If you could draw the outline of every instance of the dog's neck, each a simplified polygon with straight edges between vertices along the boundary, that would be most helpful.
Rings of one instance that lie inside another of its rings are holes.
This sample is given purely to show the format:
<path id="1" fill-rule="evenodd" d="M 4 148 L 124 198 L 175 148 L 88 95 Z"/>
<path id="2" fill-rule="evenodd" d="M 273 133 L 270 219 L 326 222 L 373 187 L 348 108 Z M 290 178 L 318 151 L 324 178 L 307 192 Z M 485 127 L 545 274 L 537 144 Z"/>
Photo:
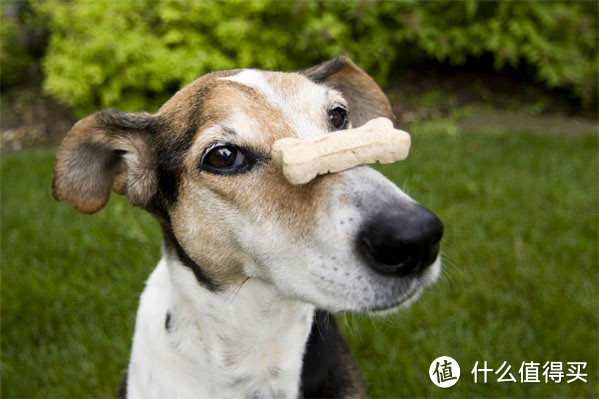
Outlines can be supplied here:
<path id="1" fill-rule="evenodd" d="M 148 397 L 264 397 L 297 398 L 300 383 L 302 358 L 312 321 L 313 306 L 286 297 L 270 284 L 255 278 L 249 279 L 242 285 L 218 292 L 213 292 L 199 285 L 191 271 L 172 257 L 164 256 L 148 281 L 139 308 L 129 370 L 128 387 L 129 397 L 139 396 Z"/>

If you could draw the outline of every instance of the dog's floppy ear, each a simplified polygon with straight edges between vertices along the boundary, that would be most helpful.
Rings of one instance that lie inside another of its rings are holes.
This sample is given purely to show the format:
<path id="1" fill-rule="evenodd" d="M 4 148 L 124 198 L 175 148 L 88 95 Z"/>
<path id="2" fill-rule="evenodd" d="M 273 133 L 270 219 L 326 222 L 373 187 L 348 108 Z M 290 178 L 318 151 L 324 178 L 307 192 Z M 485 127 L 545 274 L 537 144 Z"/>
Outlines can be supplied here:
<path id="1" fill-rule="evenodd" d="M 316 83 L 322 83 L 341 92 L 349 103 L 350 112 L 349 116 L 354 128 L 362 125 L 371 119 L 379 117 L 385 117 L 391 119 L 396 126 L 396 119 L 394 115 L 390 104 L 385 94 L 371 77 L 358 67 L 348 58 L 344 56 L 339 56 L 331 60 L 327 61 L 301 72 L 304 75 Z"/>
<path id="2" fill-rule="evenodd" d="M 53 194 L 57 200 L 66 200 L 72 203 L 76 209 L 84 213 L 94 213 L 103 207 L 109 199 L 111 189 L 120 194 L 126 195 L 133 205 L 144 207 L 157 191 L 156 173 L 154 168 L 155 160 L 151 145 L 155 122 L 153 117 L 146 113 L 125 113 L 109 109 L 93 114 L 77 122 L 69 132 L 58 150 L 54 171 Z"/>

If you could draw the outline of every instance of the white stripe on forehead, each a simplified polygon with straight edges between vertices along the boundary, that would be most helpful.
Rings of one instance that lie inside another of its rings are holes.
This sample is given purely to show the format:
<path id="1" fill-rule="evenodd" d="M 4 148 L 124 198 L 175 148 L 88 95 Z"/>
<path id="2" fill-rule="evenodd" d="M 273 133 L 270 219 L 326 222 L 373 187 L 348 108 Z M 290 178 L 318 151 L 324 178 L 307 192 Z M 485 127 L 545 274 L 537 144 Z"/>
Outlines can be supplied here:
<path id="1" fill-rule="evenodd" d="M 326 87 L 312 82 L 307 79 L 302 79 L 289 73 L 274 72 L 246 69 L 235 75 L 223 78 L 220 80 L 228 80 L 240 83 L 254 89 L 264 96 L 268 102 L 281 112 L 287 121 L 300 137 L 314 136 L 324 134 L 327 129 L 326 110 L 327 112 L 329 94 Z M 267 78 L 268 74 L 276 75 L 277 80 L 282 83 L 276 86 L 270 83 Z M 286 74 L 289 78 L 289 85 L 285 85 Z"/>

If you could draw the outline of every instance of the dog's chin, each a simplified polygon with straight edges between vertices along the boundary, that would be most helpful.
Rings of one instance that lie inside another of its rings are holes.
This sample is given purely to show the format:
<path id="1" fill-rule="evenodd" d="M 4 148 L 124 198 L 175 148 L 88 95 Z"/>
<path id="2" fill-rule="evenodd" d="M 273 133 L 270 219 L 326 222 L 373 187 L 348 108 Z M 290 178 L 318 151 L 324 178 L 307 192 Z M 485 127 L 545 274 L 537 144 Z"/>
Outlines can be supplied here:
<path id="1" fill-rule="evenodd" d="M 413 285 L 407 290 L 405 294 L 387 304 L 380 306 L 376 306 L 366 310 L 370 314 L 384 316 L 395 312 L 403 308 L 407 308 L 417 301 L 426 288 L 427 287 L 435 283 L 441 272 L 441 258 L 439 256 L 432 265 L 430 265 L 424 273 L 415 279 Z"/>
<path id="2" fill-rule="evenodd" d="M 430 267 L 420 276 L 418 276 L 404 294 L 392 300 L 385 304 L 379 305 L 366 309 L 369 314 L 384 316 L 395 312 L 400 309 L 409 307 L 419 299 L 420 295 L 424 292 L 425 288 L 433 284 L 438 278 L 441 272 L 441 262 L 440 255 Z"/>
<path id="3" fill-rule="evenodd" d="M 424 286 L 420 285 L 412 289 L 407 292 L 405 296 L 389 303 L 375 306 L 370 308 L 364 309 L 367 313 L 378 316 L 385 316 L 394 313 L 400 309 L 408 307 L 418 300 L 420 296 L 424 290 Z"/>

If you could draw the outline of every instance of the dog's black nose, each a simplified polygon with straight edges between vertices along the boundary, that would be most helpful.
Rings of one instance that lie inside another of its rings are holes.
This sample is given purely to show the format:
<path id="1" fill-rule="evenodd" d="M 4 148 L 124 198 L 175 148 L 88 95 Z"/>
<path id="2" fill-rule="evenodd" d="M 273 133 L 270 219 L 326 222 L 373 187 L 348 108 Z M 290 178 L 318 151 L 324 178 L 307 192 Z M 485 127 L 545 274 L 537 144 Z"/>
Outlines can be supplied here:
<path id="1" fill-rule="evenodd" d="M 405 276 L 411 273 L 417 273 L 433 263 L 437 257 L 440 250 L 440 242 L 443 232 L 443 224 L 432 212 L 418 204 L 410 204 L 409 208 L 401 207 L 394 208 L 379 213 L 364 223 L 357 237 L 357 247 L 360 254 L 365 257 L 368 263 L 374 270 L 386 275 Z"/>

